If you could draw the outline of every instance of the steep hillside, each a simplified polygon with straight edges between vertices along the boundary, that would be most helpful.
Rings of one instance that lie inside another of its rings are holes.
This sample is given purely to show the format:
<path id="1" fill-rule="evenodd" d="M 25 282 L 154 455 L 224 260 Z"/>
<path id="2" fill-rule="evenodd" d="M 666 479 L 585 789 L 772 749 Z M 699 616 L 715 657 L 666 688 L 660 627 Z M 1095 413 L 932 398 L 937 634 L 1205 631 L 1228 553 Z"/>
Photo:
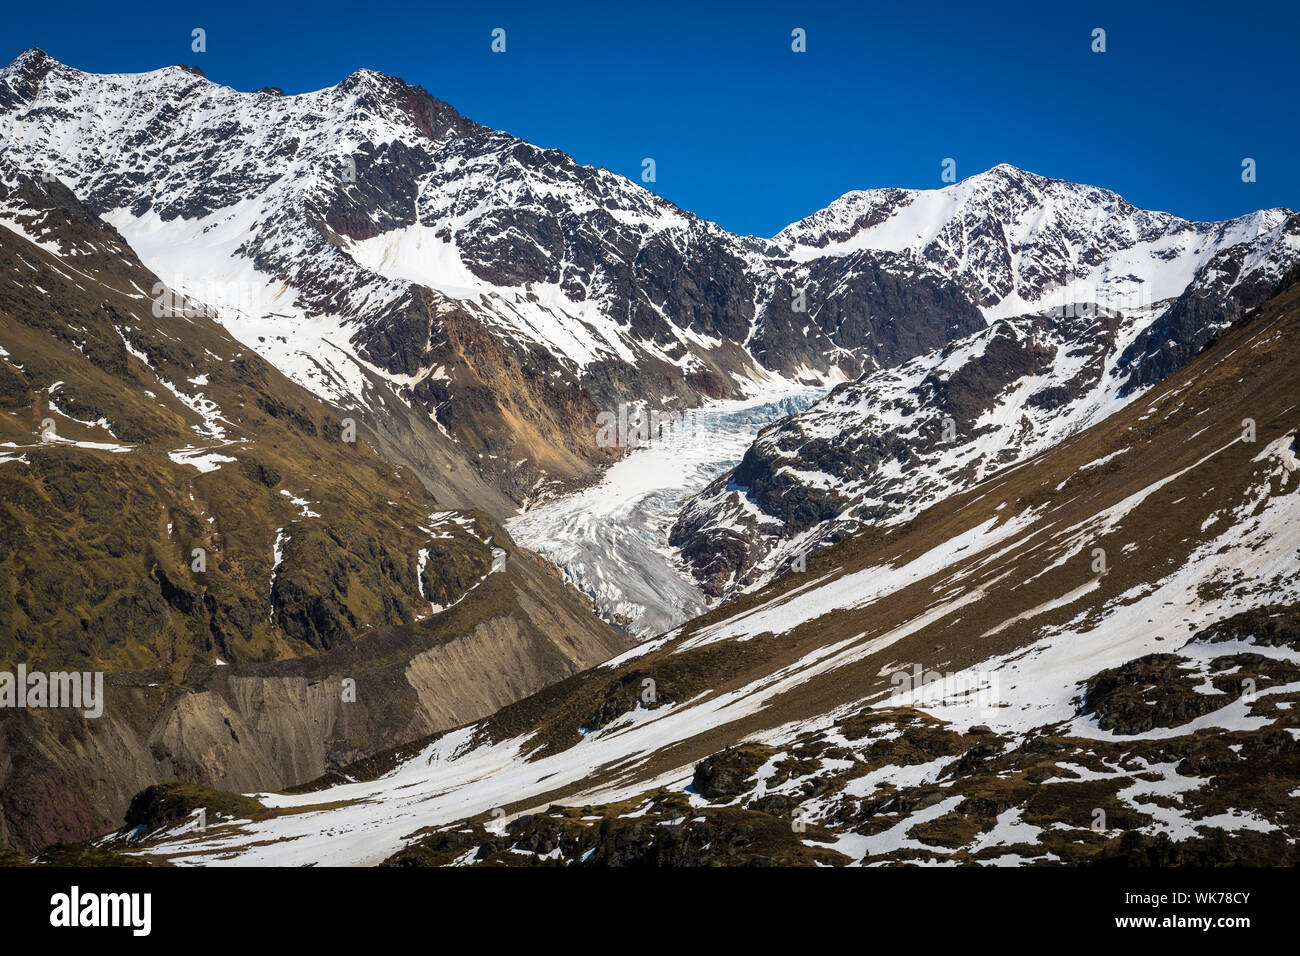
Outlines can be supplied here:
<path id="1" fill-rule="evenodd" d="M 620 650 L 627 643 L 592 616 L 588 604 L 482 511 L 451 509 L 413 476 L 375 454 L 376 436 L 291 382 L 225 331 L 198 302 L 171 298 L 115 230 L 92 215 L 66 187 L 0 164 L 0 605 L 0 669 L 109 671 L 104 716 L 87 720 L 78 712 L 6 708 L 0 711 L 0 837 L 32 849 L 57 838 L 82 837 L 117 819 L 140 785 L 178 776 L 237 789 L 292 785 L 371 751 L 478 717 Z M 487 488 L 475 479 L 443 483 L 449 495 Z M 355 703 L 344 700 L 343 679 L 355 681 Z"/>
<path id="2" fill-rule="evenodd" d="M 810 558 L 805 569 L 471 725 L 349 770 L 350 782 L 322 781 L 307 793 L 257 795 L 265 812 L 250 820 L 240 813 L 200 833 L 189 820 L 117 848 L 173 863 L 776 862 L 982 861 L 1162 863 L 1295 862 L 1295 790 L 1300 784 L 1300 652 L 1295 645 L 1300 586 L 1300 463 L 1297 459 L 1300 285 L 1291 285 L 1222 336 L 1198 358 L 1120 411 L 1031 460 L 939 502 L 902 526 L 868 529 Z"/>

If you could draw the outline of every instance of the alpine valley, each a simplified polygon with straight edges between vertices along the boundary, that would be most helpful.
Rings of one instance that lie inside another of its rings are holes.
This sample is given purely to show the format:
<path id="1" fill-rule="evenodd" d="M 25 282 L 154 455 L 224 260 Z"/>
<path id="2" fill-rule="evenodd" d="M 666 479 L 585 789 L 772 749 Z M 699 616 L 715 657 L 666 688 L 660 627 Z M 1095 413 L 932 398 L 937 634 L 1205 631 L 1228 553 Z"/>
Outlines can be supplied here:
<path id="1" fill-rule="evenodd" d="M 102 672 L 102 716 L 35 703 L 0 707 L 0 861 L 15 865 L 751 865 L 946 864 L 1293 865 L 1300 862 L 1300 214 L 1275 208 L 1212 224 L 1139 209 L 1114 193 L 1001 165 L 936 190 L 855 190 L 770 238 L 734 235 L 622 177 L 478 124 L 415 85 L 365 69 L 318 93 L 236 92 L 183 65 L 141 74 L 86 74 L 32 48 L 0 71 L 0 673 Z"/>

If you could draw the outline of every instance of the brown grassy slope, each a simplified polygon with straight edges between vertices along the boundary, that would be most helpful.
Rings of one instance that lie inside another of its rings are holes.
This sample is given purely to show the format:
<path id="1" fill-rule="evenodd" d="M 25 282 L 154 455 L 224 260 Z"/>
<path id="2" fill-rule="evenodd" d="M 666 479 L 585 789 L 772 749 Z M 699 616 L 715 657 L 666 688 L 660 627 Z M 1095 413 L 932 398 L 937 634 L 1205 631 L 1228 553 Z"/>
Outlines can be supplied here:
<path id="1" fill-rule="evenodd" d="M 380 748 L 475 718 L 618 651 L 626 644 L 536 558 L 516 548 L 492 516 L 471 510 L 435 526 L 430 516 L 448 509 L 407 469 L 392 466 L 372 450 L 363 425 L 354 444 L 342 441 L 341 415 L 295 385 L 204 315 L 152 314 L 154 281 L 114 230 L 88 214 L 62 186 L 25 179 L 2 197 L 34 211 L 18 218 L 24 230 L 59 248 L 58 254 L 0 228 L 0 456 L 0 544 L 0 668 L 110 670 L 107 714 L 99 722 L 56 711 L 1 712 L 0 836 L 32 848 L 115 824 L 127 799 L 144 785 L 173 775 L 239 790 L 290 785 Z M 225 437 L 200 434 L 204 421 L 168 384 L 190 399 L 215 402 Z M 232 458 L 206 474 L 168 456 L 188 447 Z M 60 439 L 128 447 L 120 453 L 41 439 L 46 418 Z M 342 705 L 338 683 L 347 676 L 360 684 L 357 705 Z M 495 546 L 509 555 L 505 572 L 485 576 Z M 193 571 L 193 549 L 205 550 L 206 571 Z M 419 594 L 417 553 L 430 553 Z M 434 616 L 429 601 L 461 604 Z"/>

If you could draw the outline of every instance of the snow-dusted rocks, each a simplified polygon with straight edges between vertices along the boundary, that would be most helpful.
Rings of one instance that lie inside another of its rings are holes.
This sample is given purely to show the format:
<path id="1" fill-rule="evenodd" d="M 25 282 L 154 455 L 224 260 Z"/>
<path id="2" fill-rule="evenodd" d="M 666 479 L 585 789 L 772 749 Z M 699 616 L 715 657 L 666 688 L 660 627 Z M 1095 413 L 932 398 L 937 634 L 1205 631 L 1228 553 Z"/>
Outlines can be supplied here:
<path id="1" fill-rule="evenodd" d="M 685 505 L 670 535 L 707 591 L 716 598 L 785 572 L 818 548 L 864 527 L 902 523 L 955 491 L 972 486 L 1005 467 L 1043 451 L 1121 408 L 1127 401 L 1119 371 L 1122 354 L 1153 316 L 1150 309 L 1122 315 L 1099 311 L 1086 316 L 1043 315 L 994 320 L 985 330 L 892 369 L 884 369 L 839 387 L 807 410 L 764 428 L 736 469 L 720 477 Z"/>

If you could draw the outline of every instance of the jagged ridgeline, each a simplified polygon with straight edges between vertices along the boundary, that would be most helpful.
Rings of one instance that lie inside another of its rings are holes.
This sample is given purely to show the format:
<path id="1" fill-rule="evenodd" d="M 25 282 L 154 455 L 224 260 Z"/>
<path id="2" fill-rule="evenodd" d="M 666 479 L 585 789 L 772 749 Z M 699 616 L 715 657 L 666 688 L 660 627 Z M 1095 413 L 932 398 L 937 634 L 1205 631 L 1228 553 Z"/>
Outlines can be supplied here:
<path id="1" fill-rule="evenodd" d="M 202 299 L 224 298 L 221 321 L 290 377 L 338 406 L 356 406 L 377 419 L 390 452 L 425 467 L 423 446 L 455 442 L 450 457 L 515 503 L 589 482 L 612 454 L 591 440 L 596 414 L 630 399 L 669 409 L 695 406 L 708 398 L 738 397 L 775 378 L 814 383 L 837 382 L 878 364 L 892 364 L 980 328 L 980 312 L 951 280 L 888 253 L 826 258 L 815 270 L 770 240 L 733 235 L 624 178 L 477 124 L 416 86 L 364 69 L 331 88 L 290 97 L 271 90 L 240 93 L 180 67 L 133 75 L 86 74 L 30 49 L 0 73 L 0 128 L 29 167 L 55 176 L 117 229 L 158 276 Z"/>

